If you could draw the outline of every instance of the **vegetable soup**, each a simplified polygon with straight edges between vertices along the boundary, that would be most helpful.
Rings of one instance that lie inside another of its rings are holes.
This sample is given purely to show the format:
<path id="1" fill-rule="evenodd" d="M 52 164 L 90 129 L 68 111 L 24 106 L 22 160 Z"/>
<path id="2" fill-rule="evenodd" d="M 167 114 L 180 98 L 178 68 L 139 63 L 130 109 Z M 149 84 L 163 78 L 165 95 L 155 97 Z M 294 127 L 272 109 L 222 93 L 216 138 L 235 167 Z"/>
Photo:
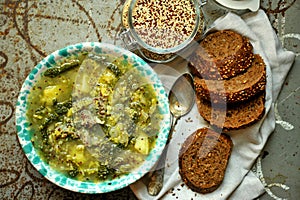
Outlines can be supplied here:
<path id="1" fill-rule="evenodd" d="M 80 181 L 91 181 L 96 182 L 117 177 L 128 173 L 142 164 L 153 147 L 160 128 L 161 115 L 158 108 L 158 101 L 153 87 L 146 78 L 142 76 L 138 70 L 125 60 L 113 58 L 107 55 L 98 55 L 83 53 L 77 56 L 72 56 L 66 59 L 61 63 L 46 70 L 37 81 L 29 94 L 27 116 L 30 123 L 30 129 L 34 146 L 38 151 L 40 156 L 52 167 L 58 171 Z"/>

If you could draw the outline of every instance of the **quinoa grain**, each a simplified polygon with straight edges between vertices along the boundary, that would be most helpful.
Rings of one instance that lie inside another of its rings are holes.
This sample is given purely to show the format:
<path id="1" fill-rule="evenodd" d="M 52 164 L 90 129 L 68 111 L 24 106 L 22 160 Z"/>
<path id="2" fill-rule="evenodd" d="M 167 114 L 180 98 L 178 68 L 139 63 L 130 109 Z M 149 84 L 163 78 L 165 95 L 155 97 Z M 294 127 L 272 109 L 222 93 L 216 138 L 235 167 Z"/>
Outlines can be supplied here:
<path id="1" fill-rule="evenodd" d="M 196 22 L 196 13 L 194 3 L 190 0 L 137 0 L 136 4 L 133 10 L 132 16 L 133 24 L 135 30 L 139 36 L 146 44 L 155 48 L 159 48 L 163 49 L 172 48 L 177 46 L 189 38 L 195 28 Z"/>

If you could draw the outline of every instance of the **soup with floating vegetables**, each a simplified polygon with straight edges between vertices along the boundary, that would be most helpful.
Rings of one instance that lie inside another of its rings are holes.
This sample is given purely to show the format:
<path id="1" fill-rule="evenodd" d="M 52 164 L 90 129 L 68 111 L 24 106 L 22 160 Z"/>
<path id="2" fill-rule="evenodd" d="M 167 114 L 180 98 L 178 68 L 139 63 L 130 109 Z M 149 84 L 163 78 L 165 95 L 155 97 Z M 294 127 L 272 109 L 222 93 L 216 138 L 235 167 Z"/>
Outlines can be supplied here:
<path id="1" fill-rule="evenodd" d="M 37 81 L 28 96 L 28 104 L 27 117 L 30 123 L 30 130 L 32 134 L 32 142 L 42 158 L 53 168 L 62 173 L 81 181 L 99 181 L 114 178 L 128 173 L 142 164 L 154 145 L 159 130 L 162 117 L 159 111 L 157 98 L 153 87 L 146 78 L 142 76 L 138 70 L 125 60 L 112 58 L 108 55 L 96 55 L 83 53 L 79 55 L 67 58 L 61 63 L 45 71 Z"/>

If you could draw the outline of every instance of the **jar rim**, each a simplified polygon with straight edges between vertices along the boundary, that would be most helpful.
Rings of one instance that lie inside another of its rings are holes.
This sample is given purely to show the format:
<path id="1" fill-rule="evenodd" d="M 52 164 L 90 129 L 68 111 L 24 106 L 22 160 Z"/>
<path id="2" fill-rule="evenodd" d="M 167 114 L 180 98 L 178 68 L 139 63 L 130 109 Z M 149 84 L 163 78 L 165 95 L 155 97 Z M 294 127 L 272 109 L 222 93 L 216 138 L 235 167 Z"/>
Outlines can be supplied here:
<path id="1" fill-rule="evenodd" d="M 174 46 L 175 47 L 163 48 L 159 47 L 154 47 L 146 43 L 139 35 L 135 29 L 134 25 L 133 24 L 133 11 L 138 0 L 131 0 L 128 10 L 128 16 L 127 14 L 128 19 L 127 19 L 129 27 L 130 32 L 136 41 L 141 47 L 153 52 L 160 54 L 176 53 L 184 48 L 189 44 L 190 44 L 195 37 L 198 31 L 200 24 L 201 16 L 201 12 L 198 0 L 190 0 L 193 4 L 195 11 L 195 22 L 194 27 L 191 33 L 186 39 L 179 44 Z"/>

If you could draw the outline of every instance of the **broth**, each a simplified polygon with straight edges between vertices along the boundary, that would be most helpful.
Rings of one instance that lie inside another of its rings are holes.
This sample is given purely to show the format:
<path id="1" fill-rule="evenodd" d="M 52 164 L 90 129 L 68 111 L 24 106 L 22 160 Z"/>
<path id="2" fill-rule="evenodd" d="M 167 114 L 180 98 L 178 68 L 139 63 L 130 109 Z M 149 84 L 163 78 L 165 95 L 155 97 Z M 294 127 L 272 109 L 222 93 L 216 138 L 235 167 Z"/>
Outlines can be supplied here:
<path id="1" fill-rule="evenodd" d="M 73 178 L 82 181 L 91 181 L 95 182 L 108 179 L 112 179 L 121 175 L 129 173 L 142 164 L 151 150 L 154 146 L 162 116 L 159 112 L 157 98 L 153 87 L 146 78 L 141 76 L 139 71 L 129 63 L 119 59 L 113 59 L 107 55 L 99 56 L 83 54 L 76 57 L 69 57 L 61 63 L 44 72 L 34 85 L 28 97 L 28 107 L 27 116 L 30 123 L 30 130 L 32 134 L 32 141 L 39 154 L 52 168 Z"/>

